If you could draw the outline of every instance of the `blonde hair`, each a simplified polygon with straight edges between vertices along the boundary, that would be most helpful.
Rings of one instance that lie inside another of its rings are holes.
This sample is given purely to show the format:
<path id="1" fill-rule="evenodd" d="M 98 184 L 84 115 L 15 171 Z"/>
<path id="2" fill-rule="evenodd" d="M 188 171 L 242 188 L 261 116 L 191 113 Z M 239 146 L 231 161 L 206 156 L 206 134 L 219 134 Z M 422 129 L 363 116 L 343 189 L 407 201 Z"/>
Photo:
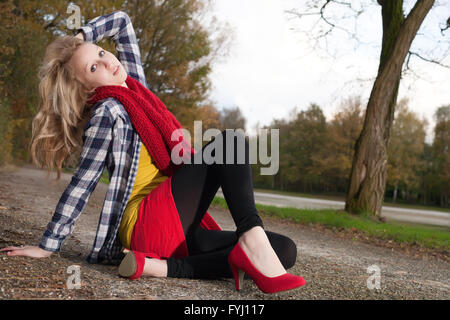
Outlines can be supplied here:
<path id="1" fill-rule="evenodd" d="M 39 86 L 40 100 L 38 112 L 32 121 L 32 136 L 30 144 L 31 157 L 34 163 L 42 167 L 46 167 L 49 171 L 56 167 L 57 171 L 56 181 L 60 179 L 62 167 L 65 160 L 82 146 L 82 130 L 88 119 L 90 106 L 86 103 L 93 90 L 89 91 L 82 82 L 76 78 L 73 66 L 69 62 L 77 49 L 86 42 L 73 36 L 62 36 L 50 43 L 46 49 L 44 60 L 39 69 Z"/>

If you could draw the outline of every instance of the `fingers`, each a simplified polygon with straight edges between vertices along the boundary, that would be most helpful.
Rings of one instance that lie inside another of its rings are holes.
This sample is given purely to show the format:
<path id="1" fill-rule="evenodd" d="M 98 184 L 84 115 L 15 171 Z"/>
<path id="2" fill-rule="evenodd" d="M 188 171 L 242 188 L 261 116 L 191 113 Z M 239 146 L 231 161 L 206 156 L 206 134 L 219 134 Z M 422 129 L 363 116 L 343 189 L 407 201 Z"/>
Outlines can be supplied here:
<path id="1" fill-rule="evenodd" d="M 10 246 L 0 249 L 0 251 L 6 251 L 15 250 L 22 249 L 25 247 L 23 246 L 18 247 L 14 246 Z"/>
<path id="2" fill-rule="evenodd" d="M 20 256 L 22 255 L 22 251 L 24 250 L 13 250 L 6 252 L 6 255 L 9 256 Z"/>
<path id="3" fill-rule="evenodd" d="M 6 255 L 11 256 L 18 256 L 23 255 L 24 247 L 24 246 L 17 247 L 15 246 L 10 246 L 0 249 L 0 251 L 6 251 Z"/>
<path id="4" fill-rule="evenodd" d="M 49 257 L 52 253 L 53 252 L 43 250 L 37 246 L 22 246 L 20 247 L 10 246 L 0 250 L 1 251 L 6 251 L 6 255 L 9 256 L 25 256 L 29 257 L 38 258 Z"/>

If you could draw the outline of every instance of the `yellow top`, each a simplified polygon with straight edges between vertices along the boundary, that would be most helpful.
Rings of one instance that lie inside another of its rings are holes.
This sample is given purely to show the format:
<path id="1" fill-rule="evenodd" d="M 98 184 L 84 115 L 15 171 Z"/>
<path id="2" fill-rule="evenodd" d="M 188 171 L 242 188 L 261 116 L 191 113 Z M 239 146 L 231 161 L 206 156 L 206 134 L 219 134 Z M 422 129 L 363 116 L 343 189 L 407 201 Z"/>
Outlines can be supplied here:
<path id="1" fill-rule="evenodd" d="M 118 233 L 123 246 L 128 249 L 130 249 L 131 235 L 138 216 L 140 204 L 144 197 L 146 196 L 161 183 L 169 177 L 163 175 L 161 171 L 156 166 L 143 143 L 141 143 L 141 150 L 138 164 L 138 168 L 133 188 L 119 227 Z"/>

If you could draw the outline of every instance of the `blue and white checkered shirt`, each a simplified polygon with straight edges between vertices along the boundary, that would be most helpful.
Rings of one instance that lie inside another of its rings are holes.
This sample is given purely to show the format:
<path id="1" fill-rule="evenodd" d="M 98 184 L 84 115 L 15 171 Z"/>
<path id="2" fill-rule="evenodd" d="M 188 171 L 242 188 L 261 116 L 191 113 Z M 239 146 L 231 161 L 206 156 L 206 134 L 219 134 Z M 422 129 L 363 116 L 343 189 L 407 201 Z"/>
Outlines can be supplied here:
<path id="1" fill-rule="evenodd" d="M 56 207 L 52 220 L 48 225 L 39 246 L 45 250 L 56 252 L 60 250 L 63 241 L 71 234 L 75 222 L 84 208 L 91 194 L 94 190 L 100 178 L 106 163 L 110 181 L 101 213 L 93 248 L 86 260 L 91 263 L 97 263 L 101 262 L 118 265 L 123 257 L 122 247 L 118 234 L 118 229 L 135 180 L 141 145 L 141 141 L 120 101 L 113 98 L 108 98 L 98 102 L 94 107 L 90 120 L 84 129 L 83 138 L 83 147 L 78 166 L 69 184 L 63 193 Z M 124 11 L 116 11 L 110 14 L 93 19 L 80 29 L 84 33 L 86 42 L 95 43 L 106 37 L 110 37 L 114 40 L 119 59 L 128 74 L 148 88 L 141 60 L 140 53 L 135 33 L 129 16 Z"/>

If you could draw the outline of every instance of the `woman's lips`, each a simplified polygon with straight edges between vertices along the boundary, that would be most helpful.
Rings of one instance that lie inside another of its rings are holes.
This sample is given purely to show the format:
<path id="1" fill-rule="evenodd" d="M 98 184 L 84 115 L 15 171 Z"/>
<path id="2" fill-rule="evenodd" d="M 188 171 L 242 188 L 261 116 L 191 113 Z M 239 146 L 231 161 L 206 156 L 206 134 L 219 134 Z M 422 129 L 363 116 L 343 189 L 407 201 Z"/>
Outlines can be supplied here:
<path id="1" fill-rule="evenodd" d="M 118 72 L 120 68 L 118 67 L 120 66 L 117 66 L 113 74 L 115 76 Z"/>

